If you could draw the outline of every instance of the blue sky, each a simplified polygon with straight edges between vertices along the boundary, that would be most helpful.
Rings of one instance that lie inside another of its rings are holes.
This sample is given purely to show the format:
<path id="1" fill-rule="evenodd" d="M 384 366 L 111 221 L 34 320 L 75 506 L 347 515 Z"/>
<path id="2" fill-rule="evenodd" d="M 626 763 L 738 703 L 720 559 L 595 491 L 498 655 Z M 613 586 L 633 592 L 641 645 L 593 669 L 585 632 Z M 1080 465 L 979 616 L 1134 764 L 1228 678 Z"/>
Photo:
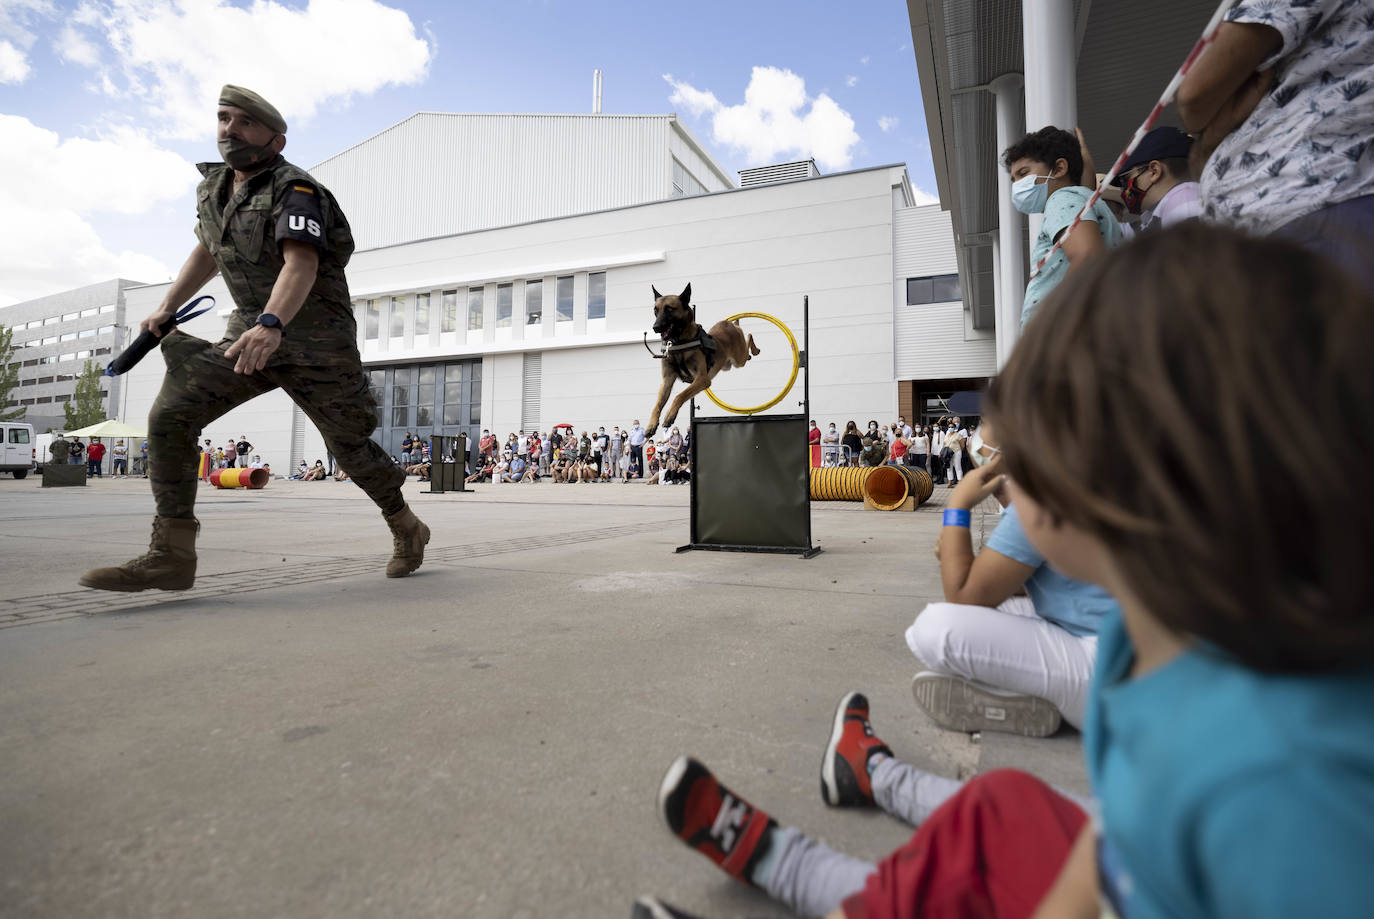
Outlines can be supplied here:
<path id="1" fill-rule="evenodd" d="M 0 214 L 0 305 L 120 275 L 146 281 L 164 280 L 190 252 L 196 161 L 218 159 L 214 144 L 214 103 L 220 83 L 237 82 L 262 91 L 289 119 L 287 158 L 307 167 L 419 111 L 590 112 L 593 69 L 604 71 L 603 112 L 615 113 L 677 112 L 726 170 L 814 155 L 824 171 L 906 162 L 915 187 L 935 191 L 905 4 L 894 0 L 670 4 L 528 0 L 439 3 L 414 0 L 263 0 L 254 3 L 195 0 L 0 0 Z"/>

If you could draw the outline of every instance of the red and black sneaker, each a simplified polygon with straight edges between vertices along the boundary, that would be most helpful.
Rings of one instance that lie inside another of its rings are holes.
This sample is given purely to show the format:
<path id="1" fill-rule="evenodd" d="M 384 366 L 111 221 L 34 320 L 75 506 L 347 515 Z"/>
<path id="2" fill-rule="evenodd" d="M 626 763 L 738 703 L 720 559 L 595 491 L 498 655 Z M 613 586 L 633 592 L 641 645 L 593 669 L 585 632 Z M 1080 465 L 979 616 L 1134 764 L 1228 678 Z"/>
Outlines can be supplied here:
<path id="1" fill-rule="evenodd" d="M 874 804 L 871 782 L 867 767 L 868 760 L 877 753 L 892 755 L 891 749 L 875 736 L 869 721 L 869 705 L 865 695 L 851 691 L 841 699 L 835 713 L 831 737 L 825 751 L 821 772 L 822 797 L 830 806 L 870 806 Z"/>
<path id="2" fill-rule="evenodd" d="M 705 856 L 734 878 L 752 886 L 751 869 L 766 852 L 769 844 L 768 830 L 776 825 L 775 821 L 721 784 L 704 765 L 692 758 L 684 756 L 678 758 L 667 771 L 659 791 L 659 810 L 669 829 L 689 846 Z"/>

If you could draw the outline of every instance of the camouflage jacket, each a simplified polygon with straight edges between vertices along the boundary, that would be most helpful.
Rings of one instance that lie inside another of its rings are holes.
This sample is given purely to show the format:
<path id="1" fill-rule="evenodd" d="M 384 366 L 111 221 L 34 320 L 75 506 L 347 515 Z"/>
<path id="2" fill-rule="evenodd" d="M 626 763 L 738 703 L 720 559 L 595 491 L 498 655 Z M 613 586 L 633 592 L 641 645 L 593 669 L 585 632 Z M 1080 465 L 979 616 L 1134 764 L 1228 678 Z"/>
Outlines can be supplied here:
<path id="1" fill-rule="evenodd" d="M 213 256 L 237 307 L 225 335 L 233 340 L 254 324 L 266 305 L 284 263 L 281 250 L 284 239 L 294 239 L 313 244 L 320 250 L 317 278 L 302 307 L 284 331 L 287 339 L 345 338 L 351 342 L 356 338 L 356 325 L 344 269 L 354 249 L 349 223 L 331 193 L 305 172 L 279 156 L 271 164 L 234 190 L 232 169 L 222 163 L 197 164 L 204 177 L 197 189 L 197 238 Z"/>

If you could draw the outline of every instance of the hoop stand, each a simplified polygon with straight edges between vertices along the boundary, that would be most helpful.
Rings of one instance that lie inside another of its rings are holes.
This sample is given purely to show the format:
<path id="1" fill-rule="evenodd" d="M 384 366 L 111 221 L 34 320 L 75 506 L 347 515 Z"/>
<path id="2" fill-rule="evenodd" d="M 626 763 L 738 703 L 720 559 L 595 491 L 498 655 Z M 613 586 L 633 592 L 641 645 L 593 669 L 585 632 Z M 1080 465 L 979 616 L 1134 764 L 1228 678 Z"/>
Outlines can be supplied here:
<path id="1" fill-rule="evenodd" d="M 809 296 L 803 296 L 802 348 L 794 357 L 793 382 L 798 368 L 804 373 L 801 414 L 755 416 L 767 406 L 736 410 L 712 396 L 714 403 L 745 417 L 698 417 L 695 399 L 690 402 L 689 417 L 692 445 L 690 492 L 690 542 L 675 549 L 679 553 L 691 550 L 791 554 L 807 560 L 823 551 L 812 543 L 809 450 L 805 450 L 809 404 Z M 781 323 L 774 320 L 790 340 L 791 334 Z M 769 406 L 786 396 L 787 390 Z"/>

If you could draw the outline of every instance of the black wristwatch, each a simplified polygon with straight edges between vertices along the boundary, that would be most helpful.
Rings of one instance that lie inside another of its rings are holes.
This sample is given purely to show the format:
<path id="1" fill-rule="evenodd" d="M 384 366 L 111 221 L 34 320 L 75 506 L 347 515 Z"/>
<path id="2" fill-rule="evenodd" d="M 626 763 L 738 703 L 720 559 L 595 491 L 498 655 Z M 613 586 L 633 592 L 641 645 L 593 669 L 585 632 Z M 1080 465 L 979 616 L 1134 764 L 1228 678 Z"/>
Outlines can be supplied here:
<path id="1" fill-rule="evenodd" d="M 270 329 L 282 331 L 283 325 L 279 317 L 275 314 L 261 313 L 257 320 L 257 325 Z"/>

